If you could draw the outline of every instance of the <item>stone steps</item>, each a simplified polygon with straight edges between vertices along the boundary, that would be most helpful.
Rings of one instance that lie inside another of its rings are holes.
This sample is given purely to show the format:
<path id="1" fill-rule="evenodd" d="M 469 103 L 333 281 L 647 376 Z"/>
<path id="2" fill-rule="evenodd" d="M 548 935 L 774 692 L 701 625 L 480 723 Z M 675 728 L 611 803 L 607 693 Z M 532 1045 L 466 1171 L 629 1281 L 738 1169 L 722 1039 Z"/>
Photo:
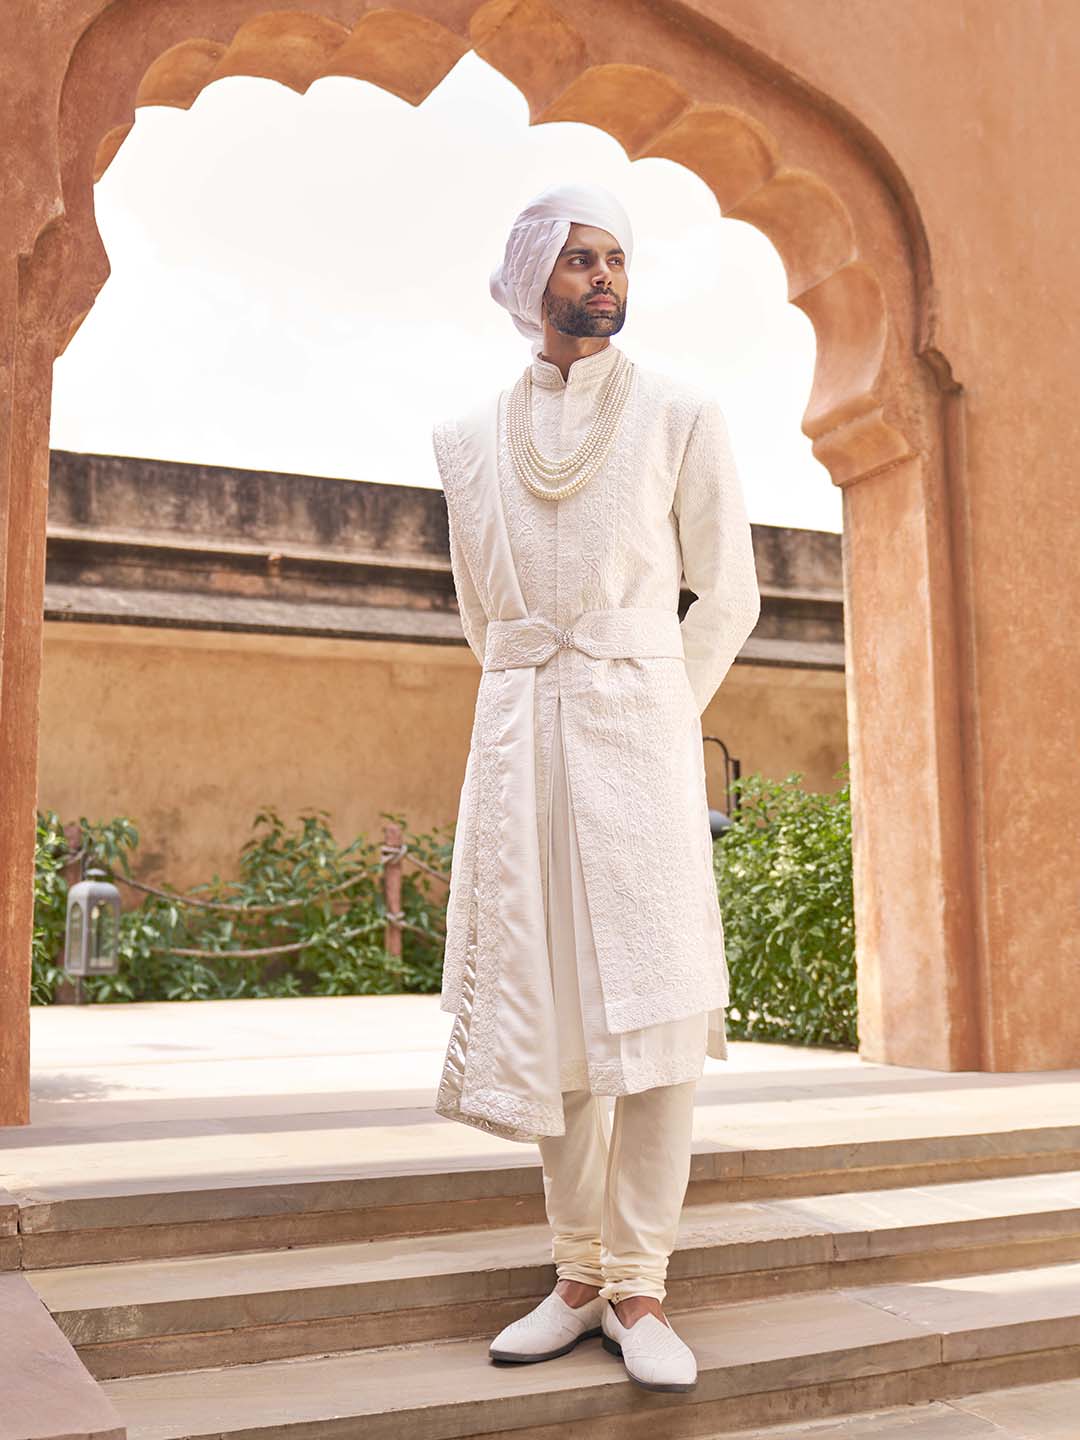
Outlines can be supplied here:
<path id="1" fill-rule="evenodd" d="M 993 1391 L 919 1405 L 909 1405 L 837 1418 L 833 1417 L 802 1424 L 728 1432 L 727 1440 L 1075 1440 L 1080 1428 L 1080 1380 L 1074 1379 Z"/>
<path id="2" fill-rule="evenodd" d="M 675 1325 L 699 1358 L 699 1384 L 689 1395 L 648 1393 L 628 1380 L 620 1361 L 592 1338 L 564 1357 L 540 1365 L 494 1366 L 486 1356 L 488 1338 L 450 1340 L 105 1381 L 102 1388 L 127 1426 L 129 1440 L 333 1440 L 363 1436 L 365 1440 L 460 1440 L 472 1436 L 554 1440 L 558 1437 L 698 1437 L 879 1407 L 934 1401 L 994 1388 L 1074 1377 L 1080 1364 L 1080 1263 L 765 1298 L 682 1311 Z"/>
<path id="3" fill-rule="evenodd" d="M 289 1249 L 28 1271 L 29 1279 L 90 1371 L 100 1378 L 274 1359 L 316 1353 L 494 1333 L 539 1300 L 555 1284 L 547 1224 Z M 1080 1170 L 1020 1179 L 1009 1178 L 734 1204 L 719 1202 L 684 1207 L 677 1245 L 669 1263 L 667 1308 L 672 1312 L 743 1299 L 1080 1260 Z"/>
<path id="4" fill-rule="evenodd" d="M 300 1180 L 284 1174 L 253 1185 L 249 1175 L 171 1181 L 167 1189 L 140 1184 L 92 1186 L 67 1181 L 60 1191 L 17 1193 L 18 1234 L 5 1234 L 0 1249 L 0 1267 L 33 1269 L 80 1264 L 256 1250 L 496 1228 L 544 1221 L 542 1172 L 530 1158 L 487 1165 L 471 1162 L 425 1169 L 418 1163 L 357 1165 L 353 1172 Z M 747 1148 L 709 1144 L 695 1147 L 686 1203 L 739 1202 L 922 1185 L 1080 1169 L 1080 1126 L 1061 1125 L 995 1131 Z"/>

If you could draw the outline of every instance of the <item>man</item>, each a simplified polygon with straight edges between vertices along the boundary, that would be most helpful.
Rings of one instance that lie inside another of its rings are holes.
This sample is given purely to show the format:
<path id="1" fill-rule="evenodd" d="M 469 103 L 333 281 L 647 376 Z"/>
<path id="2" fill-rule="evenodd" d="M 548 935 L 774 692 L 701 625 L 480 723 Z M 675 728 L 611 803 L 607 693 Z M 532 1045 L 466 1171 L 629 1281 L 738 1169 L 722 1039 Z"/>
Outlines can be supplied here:
<path id="1" fill-rule="evenodd" d="M 457 421 L 436 424 L 433 440 L 447 503 L 452 568 L 464 635 L 483 667 L 454 843 L 441 1007 L 456 1014 L 436 1103 L 438 1113 L 507 1138 L 538 1143 L 558 1281 L 550 1295 L 491 1342 L 493 1361 L 527 1363 L 551 1358 L 598 1334 L 636 1382 L 654 1390 L 689 1390 L 696 1382 L 696 1359 L 664 1316 L 665 1279 L 689 1175 L 694 1090 L 706 1055 L 724 1058 L 728 977 L 712 862 L 700 716 L 759 618 L 760 603 L 749 527 L 721 410 L 706 394 L 636 365 L 609 339 L 625 324 L 633 234 L 623 206 L 602 187 L 570 185 L 543 191 L 515 219 L 490 291 L 531 343 L 532 360 L 514 386 Z M 697 596 L 679 625 L 678 604 L 682 574 Z M 612 1125 L 602 1096 L 615 1096 Z"/>

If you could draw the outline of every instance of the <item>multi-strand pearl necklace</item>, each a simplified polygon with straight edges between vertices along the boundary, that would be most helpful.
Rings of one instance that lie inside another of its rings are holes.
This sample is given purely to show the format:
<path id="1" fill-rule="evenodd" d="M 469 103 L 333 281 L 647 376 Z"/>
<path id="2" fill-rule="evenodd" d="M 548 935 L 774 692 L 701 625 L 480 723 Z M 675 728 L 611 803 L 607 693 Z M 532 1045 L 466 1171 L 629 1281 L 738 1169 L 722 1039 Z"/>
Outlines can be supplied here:
<path id="1" fill-rule="evenodd" d="M 564 499 L 580 490 L 595 474 L 605 459 L 619 425 L 633 375 L 634 364 L 620 351 L 602 390 L 593 422 L 587 435 L 571 454 L 557 461 L 550 460 L 538 450 L 532 435 L 532 366 L 527 367 L 511 392 L 507 415 L 509 447 L 514 466 L 524 485 L 537 497 L 548 500 Z"/>

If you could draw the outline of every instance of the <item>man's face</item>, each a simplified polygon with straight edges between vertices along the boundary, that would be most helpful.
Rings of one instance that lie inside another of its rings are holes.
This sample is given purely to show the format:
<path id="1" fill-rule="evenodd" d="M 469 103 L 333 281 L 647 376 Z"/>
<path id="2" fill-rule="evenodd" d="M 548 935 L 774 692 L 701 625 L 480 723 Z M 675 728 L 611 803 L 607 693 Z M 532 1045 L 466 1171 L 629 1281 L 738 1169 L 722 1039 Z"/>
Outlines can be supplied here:
<path id="1" fill-rule="evenodd" d="M 609 336 L 619 331 L 624 324 L 628 281 L 624 253 L 613 235 L 598 228 L 574 222 L 549 278 L 543 299 L 544 312 L 550 324 L 561 333 L 577 336 Z"/>

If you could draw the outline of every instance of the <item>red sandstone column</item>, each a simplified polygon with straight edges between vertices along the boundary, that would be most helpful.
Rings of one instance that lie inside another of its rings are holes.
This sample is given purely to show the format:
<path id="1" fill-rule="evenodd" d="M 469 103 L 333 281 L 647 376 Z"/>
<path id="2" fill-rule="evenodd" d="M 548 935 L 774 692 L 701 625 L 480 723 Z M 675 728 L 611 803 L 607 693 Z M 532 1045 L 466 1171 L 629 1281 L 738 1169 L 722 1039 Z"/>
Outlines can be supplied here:
<path id="1" fill-rule="evenodd" d="M 3 802 L 0 829 L 0 1125 L 25 1124 L 29 1114 L 29 1000 L 36 820 L 39 701 L 42 648 L 52 355 L 51 336 L 46 333 L 27 338 L 19 333 L 16 320 L 17 265 L 10 260 L 0 273 L 0 313 L 5 319 L 0 401 L 0 433 L 9 438 L 0 458 L 0 570 L 3 610 L 0 625 L 0 796 Z"/>
<path id="2" fill-rule="evenodd" d="M 993 1069 L 986 1046 L 971 893 L 964 745 L 957 694 L 959 672 L 954 644 L 952 559 L 935 494 L 945 460 L 939 448 L 844 488 L 845 643 L 852 795 L 860 1055 L 870 1061 L 942 1070 Z"/>

